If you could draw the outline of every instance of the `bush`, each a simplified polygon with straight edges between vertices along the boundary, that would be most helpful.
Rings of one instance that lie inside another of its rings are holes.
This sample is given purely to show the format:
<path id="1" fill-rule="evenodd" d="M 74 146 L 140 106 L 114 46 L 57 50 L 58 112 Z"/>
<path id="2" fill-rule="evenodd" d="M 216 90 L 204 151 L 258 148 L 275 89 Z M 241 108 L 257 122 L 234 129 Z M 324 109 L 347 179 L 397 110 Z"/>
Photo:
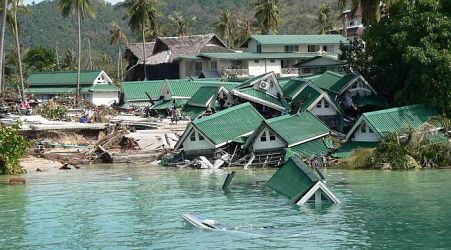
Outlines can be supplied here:
<path id="1" fill-rule="evenodd" d="M 20 164 L 20 159 L 27 151 L 29 144 L 27 140 L 22 136 L 18 134 L 20 128 L 20 124 L 16 124 L 11 127 L 0 125 L 0 174 L 6 174 L 11 175 L 22 174 L 26 172 Z"/>
<path id="2" fill-rule="evenodd" d="M 56 103 L 52 100 L 49 100 L 49 101 L 45 103 L 41 106 L 36 109 L 35 113 L 40 115 L 48 119 L 53 120 L 63 120 L 67 119 L 67 109 L 63 106 Z"/>

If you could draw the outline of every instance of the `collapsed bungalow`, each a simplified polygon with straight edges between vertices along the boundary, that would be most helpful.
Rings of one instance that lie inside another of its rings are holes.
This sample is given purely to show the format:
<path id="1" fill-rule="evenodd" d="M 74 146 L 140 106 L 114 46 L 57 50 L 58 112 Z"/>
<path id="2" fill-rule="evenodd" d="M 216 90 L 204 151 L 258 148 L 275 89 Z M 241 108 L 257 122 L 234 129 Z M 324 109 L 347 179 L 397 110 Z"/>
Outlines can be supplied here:
<path id="1" fill-rule="evenodd" d="M 254 153 L 255 155 L 273 153 L 279 153 L 284 151 L 290 151 L 290 153 L 299 154 L 306 158 L 324 155 L 331 149 L 327 147 L 325 138 L 330 134 L 330 130 L 324 123 L 308 111 L 294 115 L 286 115 L 262 121 L 260 125 L 248 138 L 244 146 Z"/>
<path id="2" fill-rule="evenodd" d="M 232 83 L 228 83 L 221 85 L 203 86 L 199 88 L 197 92 L 189 99 L 187 103 L 183 108 L 183 112 L 189 116 L 193 120 L 207 113 L 213 113 L 230 107 L 234 105 L 235 101 L 229 90 L 237 85 Z"/>
<path id="3" fill-rule="evenodd" d="M 75 96 L 77 92 L 77 72 L 66 71 L 64 72 L 37 72 L 31 73 L 27 80 L 29 84 L 29 93 L 34 95 L 35 98 L 39 101 L 44 101 L 56 96 Z M 80 94 L 83 99 L 96 105 L 111 105 L 119 101 L 119 88 L 113 85 L 109 76 L 103 70 L 99 70 L 95 71 L 85 71 L 80 73 Z"/>
<path id="4" fill-rule="evenodd" d="M 175 146 L 175 149 L 183 152 L 184 157 L 190 158 L 201 155 L 206 156 L 213 156 L 221 149 L 226 149 L 226 151 L 235 145 L 241 145 L 244 141 L 243 137 L 248 136 L 257 128 L 264 119 L 256 109 L 250 103 L 245 103 L 223 110 L 209 116 L 197 119 L 189 123 L 183 134 Z"/>
<path id="5" fill-rule="evenodd" d="M 271 178 L 266 184 L 278 193 L 290 199 L 289 204 L 293 204 L 302 205 L 307 203 L 324 204 L 342 203 L 327 187 L 324 182 L 323 174 L 318 169 L 312 170 L 297 156 L 291 156 Z"/>
<path id="6" fill-rule="evenodd" d="M 278 81 L 275 76 L 274 72 L 270 72 L 265 74 L 249 79 L 240 84 L 231 90 L 231 94 L 237 97 L 237 102 L 249 102 L 253 103 L 257 110 L 262 113 L 264 117 L 268 118 L 280 115 L 280 114 L 288 112 L 287 107 L 287 103 L 283 97 L 283 93 Z"/>

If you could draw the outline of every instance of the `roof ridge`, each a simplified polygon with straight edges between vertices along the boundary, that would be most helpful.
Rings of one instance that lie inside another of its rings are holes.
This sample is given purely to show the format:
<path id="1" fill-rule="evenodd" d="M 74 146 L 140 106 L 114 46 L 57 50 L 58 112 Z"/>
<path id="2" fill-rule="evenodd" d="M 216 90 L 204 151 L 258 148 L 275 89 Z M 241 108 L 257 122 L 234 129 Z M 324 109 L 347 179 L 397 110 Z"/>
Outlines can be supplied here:
<path id="1" fill-rule="evenodd" d="M 78 71 L 46 71 L 42 72 L 31 72 L 30 75 L 35 74 L 47 74 L 64 73 L 78 73 Z M 80 74 L 83 73 L 90 73 L 99 72 L 99 73 L 103 71 L 104 70 L 84 70 L 86 71 L 81 71 Z"/>
<path id="2" fill-rule="evenodd" d="M 226 109 L 211 115 L 192 121 L 193 124 L 197 125 L 197 124 L 205 122 L 215 118 L 224 114 L 226 114 L 242 108 L 250 106 L 251 108 L 255 110 L 252 105 L 248 102 L 247 102 L 240 104 Z M 255 112 L 260 116 L 264 121 L 264 119 L 259 112 Z"/>
<path id="3" fill-rule="evenodd" d="M 429 108 L 429 107 L 422 104 L 413 104 L 415 105 L 410 105 L 398 107 L 386 109 L 376 111 L 368 112 L 363 113 L 363 117 L 364 115 L 365 117 L 379 114 L 384 114 L 389 113 L 396 112 L 404 110 L 415 109 L 424 107 L 425 108 Z"/>

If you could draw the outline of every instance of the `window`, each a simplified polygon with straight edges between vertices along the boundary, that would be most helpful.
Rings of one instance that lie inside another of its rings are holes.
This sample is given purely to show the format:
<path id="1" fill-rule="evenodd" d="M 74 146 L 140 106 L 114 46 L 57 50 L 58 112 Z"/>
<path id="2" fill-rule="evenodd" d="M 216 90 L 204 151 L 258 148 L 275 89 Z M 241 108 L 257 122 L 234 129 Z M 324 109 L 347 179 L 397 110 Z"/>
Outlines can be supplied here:
<path id="1" fill-rule="evenodd" d="M 263 132 L 260 138 L 260 141 L 263 142 L 267 141 L 266 132 Z"/>
<path id="2" fill-rule="evenodd" d="M 199 135 L 199 141 L 204 141 L 204 137 L 200 134 Z"/>
<path id="3" fill-rule="evenodd" d="M 198 71 L 202 71 L 202 62 L 195 62 L 195 70 Z"/>
<path id="4" fill-rule="evenodd" d="M 275 63 L 275 59 L 270 59 L 270 63 Z"/>
<path id="5" fill-rule="evenodd" d="M 308 45 L 308 52 L 315 52 L 319 51 L 319 45 Z"/>
<path id="6" fill-rule="evenodd" d="M 285 48 L 285 52 L 298 52 L 299 50 L 299 49 L 298 45 L 286 45 Z"/>
<path id="7" fill-rule="evenodd" d="M 275 133 L 274 135 L 272 132 L 269 132 L 269 140 L 271 141 L 275 141 L 276 139 Z"/>
<path id="8" fill-rule="evenodd" d="M 210 63 L 210 67 L 212 70 L 217 69 L 218 69 L 217 62 L 218 61 L 211 61 Z"/>
<path id="9" fill-rule="evenodd" d="M 329 108 L 329 102 L 325 100 L 324 101 L 324 108 Z"/>
<path id="10" fill-rule="evenodd" d="M 373 133 L 375 132 L 371 129 L 372 128 L 368 126 L 368 131 L 369 133 Z"/>
<path id="11" fill-rule="evenodd" d="M 254 60 L 254 63 L 259 63 L 259 60 Z"/>
<path id="12" fill-rule="evenodd" d="M 261 44 L 258 44 L 257 47 L 257 53 L 261 53 L 262 51 Z"/>
<path id="13" fill-rule="evenodd" d="M 322 101 L 319 101 L 316 105 L 317 108 L 322 108 Z"/>
<path id="14" fill-rule="evenodd" d="M 364 124 L 362 124 L 360 128 L 361 133 L 366 133 L 366 125 Z"/>
<path id="15" fill-rule="evenodd" d="M 190 136 L 190 141 L 196 141 L 196 139 L 195 132 L 193 131 Z"/>

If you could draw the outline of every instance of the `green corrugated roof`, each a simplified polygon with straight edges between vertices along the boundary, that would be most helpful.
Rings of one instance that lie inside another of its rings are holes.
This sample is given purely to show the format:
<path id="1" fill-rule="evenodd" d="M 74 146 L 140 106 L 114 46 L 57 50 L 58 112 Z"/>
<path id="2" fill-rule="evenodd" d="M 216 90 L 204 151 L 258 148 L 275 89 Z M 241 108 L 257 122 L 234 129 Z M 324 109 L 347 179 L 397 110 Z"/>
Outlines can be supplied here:
<path id="1" fill-rule="evenodd" d="M 119 88 L 112 84 L 97 84 L 95 85 L 83 87 L 80 90 L 80 92 L 84 93 L 89 92 L 118 92 L 119 90 Z"/>
<path id="2" fill-rule="evenodd" d="M 384 108 L 388 107 L 388 103 L 387 102 L 383 97 L 379 96 L 373 96 L 375 95 L 367 96 L 359 96 L 357 95 L 352 97 L 353 104 L 354 104 L 358 107 L 372 106 L 373 107 L 380 107 Z"/>
<path id="3" fill-rule="evenodd" d="M 182 113 L 186 114 L 187 115 L 193 120 L 197 118 L 208 109 L 204 107 L 190 106 L 192 105 L 185 105 L 183 108 Z"/>
<path id="4" fill-rule="evenodd" d="M 198 81 L 186 79 L 179 79 L 175 80 L 166 80 L 170 92 L 172 96 L 180 96 L 189 98 L 195 94 L 198 91 L 200 87 L 205 86 L 207 86 L 218 85 L 222 83 L 219 81 Z"/>
<path id="5" fill-rule="evenodd" d="M 441 115 L 440 113 L 434 109 L 423 105 L 413 105 L 396 108 L 394 108 L 377 111 L 364 113 L 362 116 L 381 136 L 388 133 L 398 132 L 404 127 L 409 126 L 413 128 L 417 128 L 426 122 L 432 117 Z"/>
<path id="6" fill-rule="evenodd" d="M 317 78 L 312 80 L 312 81 L 315 85 L 316 86 L 324 90 L 329 91 L 335 93 L 339 93 L 350 81 L 356 77 L 355 73 L 351 73 L 344 75 L 334 72 L 330 71 L 326 71 L 326 72 L 322 74 Z"/>
<path id="7" fill-rule="evenodd" d="M 308 191 L 317 181 L 321 180 L 321 178 L 316 171 L 312 170 L 301 160 L 297 156 L 293 156 L 283 163 L 282 167 L 274 174 L 266 184 L 278 193 L 290 199 L 290 200 Z"/>
<path id="8" fill-rule="evenodd" d="M 299 110 L 304 111 L 306 111 L 308 108 L 310 106 L 317 100 L 322 93 L 320 90 L 313 87 L 309 84 L 296 96 L 292 100 L 291 102 L 292 110 L 296 112 L 297 111 L 297 107 L 299 107 Z"/>
<path id="9" fill-rule="evenodd" d="M 342 145 L 337 149 L 337 151 L 330 155 L 336 158 L 347 158 L 351 156 L 353 151 L 360 148 L 373 148 L 377 147 L 378 143 L 374 142 L 365 142 L 349 141 Z"/>
<path id="10" fill-rule="evenodd" d="M 290 145 L 299 143 L 330 132 L 329 128 L 320 120 L 315 116 L 311 113 L 307 111 L 307 112 L 300 113 L 295 115 L 286 115 L 278 117 L 273 118 L 266 120 L 266 124 L 284 140 Z"/>
<path id="11" fill-rule="evenodd" d="M 156 104 L 151 107 L 152 110 L 163 110 L 173 108 L 174 106 L 173 100 L 165 100 L 161 102 Z M 187 103 L 188 100 L 186 99 L 175 99 L 175 105 L 179 108 L 183 106 Z"/>
<path id="12" fill-rule="evenodd" d="M 225 53 L 203 53 L 199 56 L 206 57 L 212 59 L 235 60 L 248 60 L 271 59 L 306 59 L 314 57 L 319 54 L 315 52 L 308 53 L 294 52 L 264 52 L 260 53 L 246 52 L 227 52 Z"/>
<path id="13" fill-rule="evenodd" d="M 297 145 L 286 150 L 290 150 L 293 154 L 294 153 L 306 158 L 310 158 L 327 155 L 331 149 L 330 146 L 330 140 L 322 138 L 320 138 L 301 144 Z"/>
<path id="14" fill-rule="evenodd" d="M 198 119 L 193 121 L 192 124 L 207 137 L 211 141 L 216 144 L 220 144 L 224 142 L 229 141 L 255 130 L 261 123 L 264 119 L 256 109 L 249 103 L 244 103 L 239 105 L 226 109 L 209 116 Z"/>
<path id="15" fill-rule="evenodd" d="M 211 100 L 216 100 L 216 97 L 220 88 L 219 84 L 218 86 L 203 86 L 199 88 L 193 96 L 189 99 L 188 104 L 191 105 L 198 106 L 207 107 L 207 102 Z"/>
<path id="16" fill-rule="evenodd" d="M 30 87 L 29 90 L 30 93 L 35 94 L 74 94 L 76 91 L 76 87 Z"/>
<path id="17" fill-rule="evenodd" d="M 282 109 L 285 109 L 281 100 L 278 98 L 268 94 L 267 93 L 251 87 L 247 88 L 234 90 L 234 94 L 235 93 L 239 92 L 253 97 L 257 99 L 263 100 L 263 101 L 271 103 L 278 106 Z M 260 103 L 263 105 L 266 105 L 262 103 Z"/>
<path id="18" fill-rule="evenodd" d="M 28 78 L 28 82 L 31 86 L 35 86 L 48 85 L 46 86 L 55 85 L 72 85 L 77 84 L 77 72 L 68 71 L 66 72 L 37 72 L 31 73 Z M 96 71 L 85 71 L 80 73 L 80 84 L 91 84 L 95 81 L 97 76 L 102 72 L 98 70 Z"/>
<path id="19" fill-rule="evenodd" d="M 124 98 L 125 102 L 136 101 L 145 101 L 149 99 L 145 93 L 147 92 L 153 100 L 159 99 L 160 95 L 161 86 L 164 84 L 164 80 L 157 80 L 155 81 L 145 81 L 123 82 L 121 84 L 122 90 L 124 94 Z"/>
<path id="20" fill-rule="evenodd" d="M 344 43 L 348 43 L 347 39 L 341 35 L 252 35 L 250 39 L 255 39 L 259 44 L 266 45 L 291 45 L 304 44 L 311 45 L 320 44 L 339 44 L 340 42 Z"/>
<path id="21" fill-rule="evenodd" d="M 308 80 L 297 78 L 293 78 L 281 85 L 281 88 L 284 95 L 284 97 L 292 99 L 297 92 L 298 92 L 304 87 Z"/>

